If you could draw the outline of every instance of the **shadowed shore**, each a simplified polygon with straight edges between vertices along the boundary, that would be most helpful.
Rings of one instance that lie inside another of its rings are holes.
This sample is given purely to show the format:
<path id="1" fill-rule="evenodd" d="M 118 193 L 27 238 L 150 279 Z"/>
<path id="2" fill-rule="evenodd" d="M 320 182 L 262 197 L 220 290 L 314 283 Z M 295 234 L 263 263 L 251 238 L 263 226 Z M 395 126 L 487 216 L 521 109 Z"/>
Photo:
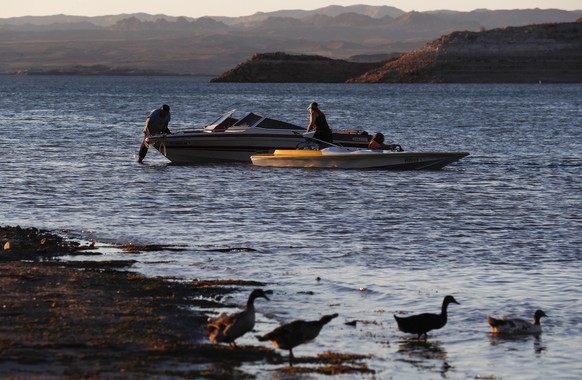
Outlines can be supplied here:
<path id="1" fill-rule="evenodd" d="M 374 373 L 363 364 L 351 365 L 364 358 L 356 355 L 328 354 L 312 358 L 302 358 L 304 363 L 316 363 L 314 367 L 286 368 L 286 359 L 272 349 L 259 346 L 242 346 L 237 350 L 211 344 L 201 332 L 208 319 L 203 310 L 226 306 L 221 301 L 226 294 L 248 288 L 266 285 L 257 282 L 239 281 L 180 281 L 164 278 L 150 278 L 123 270 L 134 261 L 58 261 L 58 256 L 78 253 L 90 248 L 48 232 L 32 228 L 0 227 L 0 321 L 0 372 L 4 377 L 75 378 L 150 378 L 154 377 L 193 378 L 255 378 L 254 374 L 245 373 L 238 368 L 245 362 L 255 362 L 280 366 L 282 372 L 335 374 L 340 373 Z M 237 308 L 241 305 L 226 305 Z"/>

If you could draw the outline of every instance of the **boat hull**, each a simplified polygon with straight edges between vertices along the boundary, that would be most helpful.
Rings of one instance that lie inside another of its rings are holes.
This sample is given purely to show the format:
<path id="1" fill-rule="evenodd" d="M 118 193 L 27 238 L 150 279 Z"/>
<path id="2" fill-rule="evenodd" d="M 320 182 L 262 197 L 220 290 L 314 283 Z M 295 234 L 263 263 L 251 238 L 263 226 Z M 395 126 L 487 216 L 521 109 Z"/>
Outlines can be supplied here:
<path id="1" fill-rule="evenodd" d="M 161 153 L 174 164 L 191 164 L 209 162 L 231 161 L 250 162 L 252 154 L 271 153 L 278 149 L 295 149 L 297 145 L 305 142 L 305 138 L 301 134 L 279 133 L 240 133 L 218 132 L 192 132 L 176 134 L 153 136 L 148 137 L 147 142 Z M 366 147 L 368 143 L 367 136 L 336 134 L 333 139 L 336 143 L 350 147 Z"/>
<path id="2" fill-rule="evenodd" d="M 431 170 L 440 169 L 470 154 L 466 152 L 415 152 L 367 151 L 356 151 L 348 153 L 335 153 L 323 154 L 319 151 L 288 151 L 280 150 L 270 154 L 263 154 L 253 155 L 251 159 L 254 165 L 268 167 L 307 168 L 361 169 L 380 169 L 413 170 L 427 169 Z"/>

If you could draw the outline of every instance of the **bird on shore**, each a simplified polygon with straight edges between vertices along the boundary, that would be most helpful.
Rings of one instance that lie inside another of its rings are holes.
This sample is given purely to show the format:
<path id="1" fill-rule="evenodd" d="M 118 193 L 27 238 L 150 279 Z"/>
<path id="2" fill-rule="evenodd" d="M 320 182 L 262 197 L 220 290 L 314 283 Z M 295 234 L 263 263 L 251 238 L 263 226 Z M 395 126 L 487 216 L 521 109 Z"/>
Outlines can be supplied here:
<path id="1" fill-rule="evenodd" d="M 452 295 L 447 295 L 444 299 L 442 305 L 441 312 L 440 314 L 426 313 L 405 317 L 400 317 L 393 315 L 398 325 L 399 330 L 406 333 L 417 334 L 419 340 L 423 334 L 426 341 L 427 337 L 427 333 L 432 330 L 439 329 L 445 326 L 447 322 L 447 309 L 449 304 L 452 303 L 459 304 Z"/>
<path id="2" fill-rule="evenodd" d="M 533 322 L 528 321 L 523 319 L 502 317 L 500 318 L 494 318 L 490 316 L 487 317 L 488 322 L 491 327 L 491 332 L 494 334 L 537 334 L 541 333 L 541 326 L 540 319 L 547 316 L 543 310 L 537 310 L 534 315 Z"/>
<path id="3" fill-rule="evenodd" d="M 294 347 L 308 342 L 313 340 L 317 337 L 324 325 L 325 325 L 338 316 L 337 312 L 336 314 L 326 315 L 315 321 L 296 320 L 290 323 L 278 327 L 269 333 L 262 336 L 258 337 L 258 341 L 271 341 L 276 348 L 289 351 L 289 365 L 292 366 L 294 357 L 292 351 Z"/>
<path id="4" fill-rule="evenodd" d="M 255 313 L 254 300 L 260 297 L 269 300 L 265 292 L 261 289 L 256 289 L 251 292 L 245 307 L 242 311 L 221 318 L 208 324 L 204 330 L 211 341 L 217 344 L 222 343 L 228 343 L 230 347 L 234 349 L 237 348 L 235 340 L 253 329 L 255 324 Z"/>

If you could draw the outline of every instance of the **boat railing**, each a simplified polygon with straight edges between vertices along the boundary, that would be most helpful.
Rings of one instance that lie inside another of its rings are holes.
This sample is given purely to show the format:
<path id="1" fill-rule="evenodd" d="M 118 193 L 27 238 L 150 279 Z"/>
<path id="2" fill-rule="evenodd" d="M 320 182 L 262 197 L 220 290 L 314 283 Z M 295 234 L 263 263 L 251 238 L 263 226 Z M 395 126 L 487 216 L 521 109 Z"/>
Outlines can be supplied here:
<path id="1" fill-rule="evenodd" d="M 364 135 L 369 135 L 369 134 L 366 130 L 354 129 L 332 129 L 332 132 L 337 133 L 345 134 Z"/>

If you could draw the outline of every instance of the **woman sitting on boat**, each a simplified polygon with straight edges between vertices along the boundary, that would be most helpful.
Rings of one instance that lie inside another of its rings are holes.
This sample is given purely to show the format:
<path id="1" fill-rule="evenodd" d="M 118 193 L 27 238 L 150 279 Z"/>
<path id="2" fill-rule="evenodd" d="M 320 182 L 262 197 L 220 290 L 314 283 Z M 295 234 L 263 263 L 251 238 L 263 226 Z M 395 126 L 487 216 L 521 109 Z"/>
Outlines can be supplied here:
<path id="1" fill-rule="evenodd" d="M 384 144 L 384 135 L 381 133 L 376 133 L 373 137 L 371 141 L 369 142 L 368 149 L 373 150 L 386 150 L 399 151 L 403 151 L 402 147 L 400 145 L 394 144 Z"/>
<path id="2" fill-rule="evenodd" d="M 333 144 L 332 132 L 327 122 L 324 114 L 318 107 L 318 102 L 313 102 L 309 105 L 308 109 L 310 112 L 310 121 L 306 132 L 309 132 L 312 128 L 316 131 L 312 138 L 319 144 L 320 149 L 324 148 L 329 145 L 324 143 L 327 142 Z"/>

